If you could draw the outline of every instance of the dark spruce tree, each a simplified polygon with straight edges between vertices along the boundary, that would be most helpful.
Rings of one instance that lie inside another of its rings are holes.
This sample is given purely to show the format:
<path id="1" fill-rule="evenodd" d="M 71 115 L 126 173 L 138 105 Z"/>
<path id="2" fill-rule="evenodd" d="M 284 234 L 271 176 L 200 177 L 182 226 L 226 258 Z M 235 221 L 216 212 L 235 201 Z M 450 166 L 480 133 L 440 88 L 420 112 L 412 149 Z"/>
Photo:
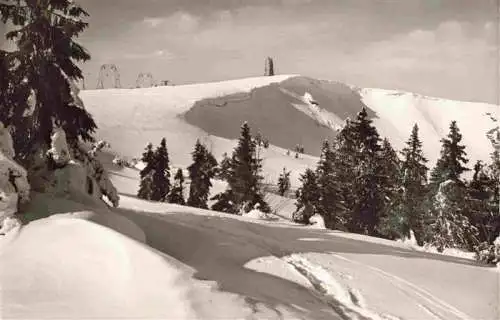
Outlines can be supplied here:
<path id="1" fill-rule="evenodd" d="M 379 216 L 378 234 L 386 238 L 391 239 L 401 238 L 402 234 L 401 230 L 404 219 L 401 213 L 401 193 L 403 189 L 401 185 L 401 163 L 395 151 L 387 138 L 385 138 L 382 143 L 382 148 L 380 155 L 379 164 L 381 168 L 381 181 L 380 190 L 383 194 L 384 204 L 384 208 Z"/>
<path id="2" fill-rule="evenodd" d="M 222 211 L 238 214 L 243 211 L 248 212 L 254 208 L 256 204 L 259 204 L 259 210 L 268 213 L 270 209 L 269 205 L 264 201 L 264 197 L 260 189 L 261 182 L 262 178 L 261 173 L 262 166 L 261 161 L 256 155 L 256 146 L 255 141 L 252 137 L 249 125 L 245 122 L 241 128 L 241 132 L 238 144 L 233 152 L 231 163 L 230 175 L 228 178 L 228 188 L 225 195 L 218 195 L 215 199 L 219 199 L 213 207 L 221 209 L 222 203 L 230 204 L 230 208 L 225 209 Z"/>
<path id="3" fill-rule="evenodd" d="M 491 189 L 493 190 L 492 194 L 494 194 L 490 200 L 491 206 L 492 207 L 491 211 L 495 213 L 491 223 L 491 234 L 489 238 L 493 242 L 500 234 L 500 150 L 495 150 L 491 156 L 491 161 L 488 172 L 491 180 L 494 185 Z"/>
<path id="4" fill-rule="evenodd" d="M 9 53 L 0 50 L 0 121 L 6 126 L 10 126 L 10 131 L 12 135 L 15 153 L 15 159 L 25 165 L 25 160 L 32 152 L 31 146 L 33 139 L 34 127 L 30 121 L 31 117 L 24 112 L 29 109 L 28 100 L 31 90 L 22 80 L 23 76 L 14 66 L 14 61 Z"/>
<path id="5" fill-rule="evenodd" d="M 208 208 L 207 203 L 210 189 L 212 186 L 211 179 L 215 178 L 217 171 L 217 161 L 204 145 L 197 139 L 195 146 L 195 148 L 192 154 L 193 163 L 188 168 L 190 179 L 191 181 L 187 205 L 194 207 L 206 209 Z"/>
<path id="6" fill-rule="evenodd" d="M 141 161 L 144 163 L 144 168 L 140 172 L 140 185 L 138 193 L 138 197 L 142 199 L 149 200 L 151 199 L 152 191 L 152 186 L 153 182 L 152 180 L 154 164 L 155 156 L 154 158 L 153 146 L 150 142 L 142 155 Z"/>
<path id="7" fill-rule="evenodd" d="M 312 169 L 307 169 L 300 177 L 301 186 L 296 192 L 296 210 L 293 214 L 293 220 L 299 223 L 308 224 L 310 223 L 309 219 L 315 214 L 317 213 L 317 210 L 319 198 L 319 192 L 317 182 L 317 178 L 315 173 Z"/>
<path id="8" fill-rule="evenodd" d="M 164 137 L 161 141 L 160 146 L 156 150 L 154 154 L 154 161 L 152 177 L 152 187 L 151 200 L 164 202 L 166 199 L 166 197 L 170 190 L 170 175 L 169 160 L 168 151 L 166 145 L 166 140 Z"/>
<path id="9" fill-rule="evenodd" d="M 494 242 L 500 235 L 500 210 L 499 206 L 500 177 L 500 150 L 498 146 L 499 137 L 490 136 L 491 142 L 495 150 L 491 155 L 491 162 L 486 168 L 481 163 L 481 168 L 476 164 L 474 177 L 470 187 L 470 192 L 472 197 L 475 202 L 474 211 L 474 217 L 483 220 L 479 222 L 479 237 L 481 242 L 476 249 L 476 259 L 489 264 L 496 265 L 500 260 L 500 254 L 498 250 L 498 245 Z M 482 216 L 478 211 L 483 212 Z"/>
<path id="10" fill-rule="evenodd" d="M 474 167 L 474 175 L 468 186 L 469 192 L 471 199 L 471 222 L 478 230 L 478 241 L 483 243 L 483 242 L 491 245 L 499 234 L 500 224 L 500 215 L 498 205 L 497 180 L 494 175 L 494 171 L 489 168 L 483 163 L 481 161 L 477 161 Z"/>
<path id="11" fill-rule="evenodd" d="M 184 179 L 182 169 L 179 168 L 176 173 L 174 177 L 174 184 L 167 197 L 167 202 L 174 204 L 185 205 L 186 203 L 184 199 L 184 185 L 183 187 Z"/>
<path id="12" fill-rule="evenodd" d="M 28 154 L 33 154 L 37 151 L 44 151 L 50 148 L 51 136 L 55 125 L 63 128 L 70 143 L 74 143 L 80 138 L 86 141 L 92 141 L 92 133 L 96 130 L 96 125 L 91 116 L 83 107 L 80 100 L 74 95 L 74 82 L 82 79 L 82 72 L 76 63 L 89 60 L 90 56 L 85 49 L 73 40 L 88 26 L 82 19 L 88 15 L 76 2 L 65 0 L 51 0 L 31 1 L 5 0 L 0 5 L 1 21 L 8 22 L 13 26 L 13 30 L 7 33 L 7 37 L 15 41 L 18 49 L 10 53 L 2 53 L 3 57 L 13 62 L 9 69 L 10 87 L 16 87 L 15 93 L 16 105 L 0 103 L 1 107 L 0 114 L 8 114 L 6 122 L 12 126 L 24 128 L 28 124 L 27 131 L 18 133 L 26 135 L 22 139 L 25 143 L 24 151 Z M 31 110 L 28 123 L 22 116 L 29 106 Z M 32 99 L 28 98 L 31 91 Z"/>
<path id="13" fill-rule="evenodd" d="M 442 147 L 440 157 L 431 173 L 430 184 L 431 192 L 435 193 L 441 183 L 447 180 L 460 181 L 461 174 L 469 170 L 465 165 L 469 162 L 466 157 L 465 146 L 461 144 L 462 140 L 462 136 L 457 125 L 456 121 L 452 121 L 450 125 L 450 130 L 446 138 L 441 139 Z"/>
<path id="14" fill-rule="evenodd" d="M 336 161 L 334 152 L 331 147 L 329 142 L 326 139 L 323 143 L 319 162 L 316 171 L 318 190 L 318 201 L 316 209 L 317 213 L 321 215 L 325 222 L 325 226 L 330 229 L 342 229 L 345 224 L 344 216 L 342 214 L 345 208 L 338 180 L 336 175 L 335 166 Z"/>
<path id="15" fill-rule="evenodd" d="M 231 174 L 231 160 L 225 152 L 221 161 L 219 167 L 217 174 L 218 179 L 225 181 L 227 181 L 229 178 Z"/>
<path id="16" fill-rule="evenodd" d="M 448 247 L 452 248 L 457 247 L 472 250 L 478 243 L 478 231 L 471 223 L 471 216 L 472 212 L 471 208 L 472 202 L 465 184 L 461 179 L 461 174 L 468 170 L 464 165 L 469 161 L 466 157 L 465 146 L 461 144 L 462 137 L 455 121 L 450 124 L 450 131 L 446 138 L 441 140 L 442 144 L 441 155 L 436 164 L 431 174 L 429 197 L 432 202 L 432 219 L 428 237 L 430 242 L 432 243 L 441 251 Z"/>
<path id="17" fill-rule="evenodd" d="M 429 208 L 427 206 L 426 195 L 428 191 L 427 180 L 428 167 L 426 165 L 428 161 L 423 154 L 422 145 L 418 133 L 419 129 L 416 123 L 413 128 L 409 139 L 401 152 L 402 159 L 401 168 L 401 184 L 402 190 L 400 206 L 399 207 L 401 216 L 400 220 L 404 223 L 401 224 L 401 236 L 410 237 L 410 230 L 413 230 L 417 243 L 422 246 L 423 244 L 425 232 L 424 230 L 427 213 Z"/>
<path id="18" fill-rule="evenodd" d="M 340 187 L 341 197 L 343 199 L 345 208 L 341 215 L 346 219 L 346 223 L 349 225 L 353 223 L 352 214 L 355 204 L 355 194 L 352 192 L 355 180 L 355 165 L 356 161 L 355 158 L 357 153 L 356 142 L 356 135 L 352 121 L 350 119 L 346 119 L 345 124 L 336 137 L 335 150 L 336 155 L 335 160 L 335 173 Z"/>
<path id="19" fill-rule="evenodd" d="M 382 187 L 383 179 L 380 162 L 380 154 L 381 148 L 379 135 L 368 116 L 366 108 L 363 108 L 358 114 L 356 119 L 353 123 L 353 127 L 356 151 L 353 163 L 355 167 L 354 172 L 355 180 L 353 184 L 352 192 L 355 196 L 352 216 L 348 226 L 351 231 L 371 235 L 376 235 L 376 228 L 383 210 L 385 201 L 384 196 L 384 192 Z"/>
<path id="20" fill-rule="evenodd" d="M 278 191 L 281 196 L 284 196 L 286 192 L 290 189 L 291 184 L 290 183 L 290 176 L 291 172 L 286 170 L 286 168 L 283 168 L 283 170 L 278 179 Z"/>

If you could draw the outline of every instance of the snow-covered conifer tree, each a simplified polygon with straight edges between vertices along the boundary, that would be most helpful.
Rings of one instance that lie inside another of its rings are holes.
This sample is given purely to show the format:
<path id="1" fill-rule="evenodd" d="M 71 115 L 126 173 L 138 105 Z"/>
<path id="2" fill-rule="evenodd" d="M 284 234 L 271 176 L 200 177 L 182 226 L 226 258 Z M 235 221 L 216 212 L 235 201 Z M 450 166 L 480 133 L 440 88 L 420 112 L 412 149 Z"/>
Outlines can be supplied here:
<path id="1" fill-rule="evenodd" d="M 410 230 L 413 230 L 418 244 L 423 246 L 424 229 L 426 217 L 428 210 L 426 198 L 427 190 L 427 176 L 428 168 L 426 164 L 428 161 L 423 154 L 422 145 L 418 133 L 419 127 L 415 124 L 406 145 L 401 152 L 402 159 L 401 168 L 401 176 L 400 187 L 401 194 L 399 210 L 403 223 L 400 230 L 401 236 L 410 237 Z"/>
<path id="2" fill-rule="evenodd" d="M 469 161 L 466 157 L 465 146 L 461 144 L 462 136 L 455 121 L 450 124 L 450 131 L 446 138 L 442 139 L 441 157 L 437 161 L 436 166 L 431 173 L 430 190 L 429 194 L 433 203 L 432 211 L 433 215 L 433 220 L 431 224 L 431 234 L 427 237 L 441 250 L 447 247 L 458 247 L 471 249 L 478 244 L 478 234 L 477 230 L 470 222 L 472 211 L 472 201 L 467 189 L 466 185 L 461 178 L 461 174 L 469 169 L 464 166 Z"/>
<path id="3" fill-rule="evenodd" d="M 345 217 L 348 225 L 352 223 L 352 213 L 355 205 L 356 195 L 352 192 L 355 179 L 355 168 L 356 162 L 355 157 L 357 153 L 356 142 L 356 133 L 354 130 L 353 122 L 347 118 L 343 127 L 337 135 L 334 147 L 336 155 L 334 168 L 337 181 L 338 181 L 342 198 L 344 202 L 345 209 L 341 216 Z"/>
<path id="4" fill-rule="evenodd" d="M 306 169 L 306 171 L 301 175 L 299 179 L 302 184 L 300 188 L 296 192 L 296 210 L 293 215 L 293 220 L 298 223 L 309 224 L 309 219 L 317 213 L 317 209 L 319 197 L 319 192 L 317 183 L 317 179 L 316 175 L 314 171 L 310 169 Z"/>
<path id="5" fill-rule="evenodd" d="M 441 183 L 449 179 L 456 181 L 460 180 L 461 174 L 469 170 L 465 165 L 468 163 L 467 155 L 465 151 L 465 145 L 461 144 L 462 140 L 462 136 L 455 120 L 450 123 L 450 130 L 446 138 L 441 139 L 442 146 L 440 158 L 438 160 L 435 167 L 432 171 L 430 181 L 431 192 L 436 192 Z"/>
<path id="6" fill-rule="evenodd" d="M 355 150 L 354 157 L 354 182 L 352 185 L 352 191 L 354 194 L 354 203 L 352 213 L 351 220 L 348 224 L 350 231 L 372 235 L 376 235 L 376 227 L 379 223 L 380 217 L 384 208 L 385 199 L 383 190 L 381 186 L 383 179 L 380 162 L 380 154 L 381 148 L 379 135 L 368 116 L 366 108 L 363 108 L 358 114 L 356 119 L 352 124 Z"/>
<path id="7" fill-rule="evenodd" d="M 228 180 L 231 174 L 230 172 L 231 168 L 231 160 L 228 156 L 227 153 L 224 153 L 218 169 L 217 174 L 218 179 L 226 181 Z"/>
<path id="8" fill-rule="evenodd" d="M 2 103 L 1 114 L 8 115 L 7 123 L 17 128 L 23 128 L 23 131 L 16 130 L 16 134 L 23 134 L 25 154 L 33 155 L 35 150 L 41 150 L 44 154 L 50 147 L 51 137 L 55 127 L 61 127 L 67 135 L 68 141 L 71 145 L 80 138 L 86 141 L 92 141 L 92 133 L 97 127 L 91 116 L 75 98 L 72 92 L 72 82 L 82 79 L 82 73 L 76 63 L 89 60 L 90 56 L 85 49 L 73 40 L 88 26 L 81 19 L 88 15 L 79 5 L 71 1 L 46 0 L 42 1 L 6 0 L 0 3 L 0 13 L 3 22 L 10 22 L 13 26 L 13 30 L 7 33 L 7 37 L 15 41 L 18 47 L 14 52 L 2 53 L 3 59 L 8 60 L 10 80 L 9 93 L 14 95 L 15 101 L 11 96 L 4 100 L 16 103 Z M 31 106 L 30 119 L 26 121 L 24 114 Z M 27 100 L 33 95 L 32 104 Z"/>
<path id="9" fill-rule="evenodd" d="M 208 209 L 207 202 L 209 195 L 210 189 L 212 186 L 211 179 L 215 178 L 217 171 L 217 161 L 202 143 L 197 139 L 195 146 L 195 148 L 192 154 L 193 163 L 188 167 L 189 175 L 191 182 L 189 192 L 189 197 L 186 204 L 193 207 Z"/>
<path id="10" fill-rule="evenodd" d="M 156 201 L 165 201 L 166 197 L 170 190 L 170 177 L 169 158 L 167 149 L 166 144 L 166 140 L 164 137 L 161 141 L 160 146 L 156 150 L 154 154 L 154 161 L 152 179 L 152 187 L 151 200 Z"/>
<path id="11" fill-rule="evenodd" d="M 345 223 L 344 218 L 342 214 L 344 210 L 344 203 L 339 184 L 334 167 L 336 162 L 334 152 L 329 142 L 326 139 L 323 144 L 319 162 L 316 171 L 318 190 L 318 195 L 319 197 L 316 210 L 323 218 L 326 227 L 332 229 L 342 228 Z"/>
<path id="12" fill-rule="evenodd" d="M 138 192 L 138 197 L 142 199 L 149 200 L 151 199 L 152 189 L 152 183 L 153 185 L 152 179 L 154 164 L 154 155 L 153 146 L 150 142 L 142 155 L 141 161 L 144 163 L 144 168 L 140 172 L 140 186 Z"/>
<path id="13" fill-rule="evenodd" d="M 284 196 L 286 192 L 290 189 L 290 176 L 291 172 L 286 170 L 286 168 L 283 168 L 283 170 L 278 179 L 278 190 L 280 195 L 283 196 Z"/>
<path id="14" fill-rule="evenodd" d="M 253 209 L 257 203 L 260 205 L 259 210 L 264 211 L 271 211 L 268 205 L 264 200 L 263 194 L 260 189 L 260 185 L 262 180 L 261 172 L 262 168 L 261 161 L 256 154 L 256 146 L 255 141 L 252 137 L 249 125 L 245 122 L 241 128 L 241 133 L 238 144 L 233 152 L 231 163 L 231 174 L 228 178 L 228 190 L 231 190 L 231 197 L 232 209 L 237 208 L 237 211 L 231 213 L 239 214 L 243 211 L 248 212 Z M 229 193 L 224 196 L 220 196 L 219 199 L 229 199 Z M 215 204 L 216 208 L 221 208 L 221 204 Z M 230 203 L 225 200 L 224 203 Z"/>
<path id="15" fill-rule="evenodd" d="M 401 192 L 403 189 L 401 185 L 401 174 L 400 161 L 395 151 L 386 137 L 382 143 L 382 149 L 380 153 L 379 165 L 381 166 L 381 174 L 382 178 L 380 187 L 384 198 L 384 207 L 379 217 L 378 233 L 383 236 L 390 239 L 401 238 L 402 234 L 402 229 L 404 229 L 400 226 L 406 222 L 401 212 Z"/>
<path id="16" fill-rule="evenodd" d="M 185 205 L 186 203 L 184 199 L 184 186 L 183 188 L 184 178 L 182 170 L 182 169 L 179 168 L 176 173 L 174 177 L 174 184 L 167 197 L 167 201 L 174 204 Z"/>

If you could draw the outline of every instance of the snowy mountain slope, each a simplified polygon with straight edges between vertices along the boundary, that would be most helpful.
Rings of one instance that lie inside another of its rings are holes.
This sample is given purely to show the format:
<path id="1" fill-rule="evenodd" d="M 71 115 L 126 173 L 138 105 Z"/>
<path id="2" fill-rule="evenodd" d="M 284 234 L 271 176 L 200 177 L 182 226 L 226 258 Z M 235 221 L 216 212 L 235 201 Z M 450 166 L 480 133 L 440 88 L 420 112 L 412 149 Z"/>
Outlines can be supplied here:
<path id="1" fill-rule="evenodd" d="M 264 86 L 290 78 L 292 76 L 277 76 L 271 77 L 254 78 L 214 83 L 169 87 L 162 87 L 139 89 L 124 89 L 92 90 L 82 91 L 81 95 L 86 107 L 95 119 L 99 127 L 97 137 L 105 140 L 111 144 L 111 149 L 119 155 L 128 159 L 140 156 L 148 142 L 158 145 L 162 137 L 166 137 L 171 162 L 180 167 L 187 167 L 191 162 L 191 155 L 196 139 L 200 139 L 213 152 L 217 159 L 221 159 L 224 152 L 231 153 L 236 144 L 234 140 L 211 135 L 199 128 L 188 123 L 182 116 L 188 110 L 199 100 L 209 97 L 215 97 L 247 92 L 255 88 Z M 289 156 L 285 155 L 287 150 L 274 146 L 261 151 L 261 155 L 264 159 L 264 169 L 266 181 L 276 181 L 283 167 L 294 169 L 291 178 L 293 184 L 297 186 L 299 174 L 316 163 L 317 158 L 305 155 L 296 160 L 293 153 Z M 234 122 L 226 125 L 236 126 L 233 138 L 238 136 L 242 122 Z"/>
<path id="2" fill-rule="evenodd" d="M 128 158 L 139 157 L 148 141 L 157 144 L 165 136 L 173 164 L 185 167 L 191 162 L 190 156 L 195 140 L 199 138 L 212 150 L 218 159 L 225 152 L 231 153 L 243 121 L 248 121 L 254 132 L 259 131 L 270 139 L 271 149 L 263 151 L 266 180 L 275 182 L 283 166 L 292 170 L 292 184 L 297 186 L 298 176 L 303 169 L 316 163 L 323 139 L 335 137 L 336 129 L 347 117 L 353 118 L 362 107 L 366 106 L 382 137 L 388 137 L 395 148 L 400 150 L 408 138 L 414 123 L 419 125 L 424 151 L 432 166 L 439 155 L 441 138 L 447 134 L 450 122 L 456 119 L 463 135 L 471 165 L 478 159 L 488 160 L 492 149 L 485 133 L 496 125 L 488 114 L 499 117 L 498 106 L 481 103 L 463 102 L 433 98 L 410 93 L 378 89 L 359 89 L 331 81 L 317 80 L 300 76 L 274 76 L 181 86 L 134 89 L 89 90 L 80 92 L 86 107 L 93 115 L 99 127 L 97 138 L 108 140 L 115 152 Z M 292 149 L 298 144 L 302 144 L 309 155 L 297 160 L 285 154 L 287 149 Z"/>
<path id="3" fill-rule="evenodd" d="M 378 114 L 373 120 L 381 135 L 389 138 L 396 147 L 401 148 L 408 137 L 414 123 L 418 123 L 423 143 L 424 153 L 432 164 L 437 160 L 441 146 L 440 139 L 448 134 L 450 122 L 455 120 L 463 136 L 463 142 L 466 146 L 466 151 L 470 158 L 470 168 L 476 160 L 489 160 L 489 154 L 493 151 L 491 143 L 486 136 L 487 132 L 496 125 L 489 115 L 500 116 L 500 106 L 483 103 L 469 102 L 462 102 L 424 96 L 406 92 L 377 89 L 359 89 L 363 102 Z"/>
<path id="4" fill-rule="evenodd" d="M 338 83 L 321 81 L 305 77 L 297 76 L 270 85 L 257 88 L 248 93 L 205 99 L 197 102 L 184 116 L 187 122 L 213 135 L 233 139 L 238 137 L 240 124 L 246 120 L 254 131 L 259 131 L 270 140 L 271 144 L 287 149 L 294 149 L 297 144 L 303 145 L 307 154 L 318 156 L 323 141 L 334 137 L 337 129 L 346 117 L 354 117 L 359 110 L 364 106 L 358 94 L 345 85 Z M 375 114 L 370 111 L 370 115 Z"/>
<path id="5" fill-rule="evenodd" d="M 187 124 L 179 117 L 185 112 L 189 110 L 196 101 L 209 97 L 215 97 L 227 95 L 239 92 L 246 92 L 258 87 L 281 81 L 291 76 L 276 76 L 192 85 L 131 89 L 86 90 L 80 93 L 87 109 L 94 117 L 99 127 L 98 136 L 104 138 L 110 142 L 114 151 L 125 156 L 135 157 L 139 156 L 148 141 L 158 144 L 162 137 L 166 136 L 168 141 L 182 141 L 182 143 L 191 147 L 197 138 L 209 139 L 208 135 L 200 129 Z M 172 155 L 179 154 L 179 162 L 188 157 L 183 150 L 172 150 Z"/>

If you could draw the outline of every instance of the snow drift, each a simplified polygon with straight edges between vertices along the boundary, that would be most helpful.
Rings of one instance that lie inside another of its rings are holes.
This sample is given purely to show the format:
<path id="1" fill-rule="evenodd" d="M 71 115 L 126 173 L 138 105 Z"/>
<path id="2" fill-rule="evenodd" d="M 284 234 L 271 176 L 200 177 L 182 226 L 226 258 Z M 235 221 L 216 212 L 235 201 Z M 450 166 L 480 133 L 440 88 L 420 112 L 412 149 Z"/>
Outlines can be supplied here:
<path id="1" fill-rule="evenodd" d="M 0 254 L 2 265 L 0 272 L 1 293 L 2 297 L 1 312 L 3 318 L 31 318 L 46 319 L 63 318 L 124 318 L 193 318 L 194 316 L 187 301 L 188 284 L 180 280 L 186 277 L 180 269 L 167 260 L 123 235 L 86 220 L 58 216 L 29 223 Z"/>

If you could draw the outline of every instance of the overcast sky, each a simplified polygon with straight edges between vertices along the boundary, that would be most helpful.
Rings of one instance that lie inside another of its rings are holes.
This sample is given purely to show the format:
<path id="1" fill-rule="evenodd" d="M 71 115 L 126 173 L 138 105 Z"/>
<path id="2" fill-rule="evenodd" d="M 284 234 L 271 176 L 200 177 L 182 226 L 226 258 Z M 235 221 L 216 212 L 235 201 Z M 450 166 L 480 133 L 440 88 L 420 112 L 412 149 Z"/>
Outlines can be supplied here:
<path id="1" fill-rule="evenodd" d="M 262 75 L 266 55 L 274 58 L 277 73 L 302 75 L 345 82 L 359 86 L 406 90 L 431 95 L 456 99 L 497 102 L 499 69 L 498 32 L 498 0 L 80 0 L 79 2 L 89 13 L 90 28 L 79 39 L 91 53 L 93 59 L 83 67 L 90 87 L 96 86 L 99 66 L 104 63 L 115 63 L 119 68 L 123 86 L 133 86 L 139 72 L 151 72 L 156 80 L 168 79 L 178 84 L 238 78 Z"/>

